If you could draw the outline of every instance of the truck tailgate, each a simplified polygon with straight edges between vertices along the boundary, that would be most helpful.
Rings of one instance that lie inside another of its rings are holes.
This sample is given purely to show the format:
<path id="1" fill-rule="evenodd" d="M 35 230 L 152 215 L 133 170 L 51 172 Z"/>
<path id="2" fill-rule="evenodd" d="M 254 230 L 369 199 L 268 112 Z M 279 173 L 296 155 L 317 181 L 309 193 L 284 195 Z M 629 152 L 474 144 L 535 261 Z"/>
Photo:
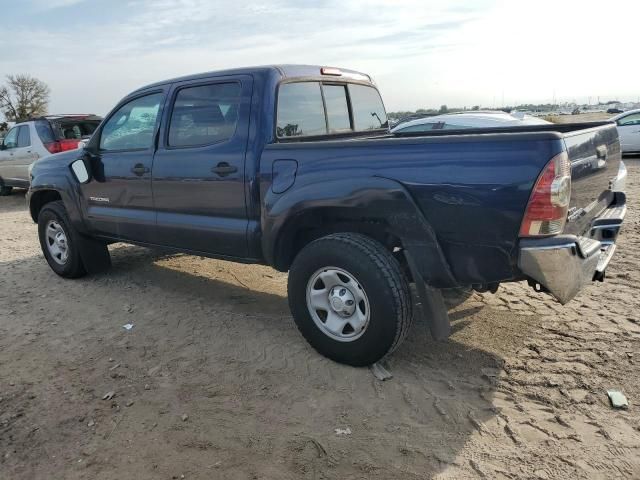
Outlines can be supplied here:
<path id="1" fill-rule="evenodd" d="M 613 201 L 614 195 L 611 189 L 611 183 L 618 174 L 621 158 L 621 153 L 618 135 L 615 125 L 611 124 L 564 134 L 564 138 L 571 164 L 572 187 L 568 218 L 564 233 L 582 235 L 589 229 L 594 218 L 600 215 Z"/>

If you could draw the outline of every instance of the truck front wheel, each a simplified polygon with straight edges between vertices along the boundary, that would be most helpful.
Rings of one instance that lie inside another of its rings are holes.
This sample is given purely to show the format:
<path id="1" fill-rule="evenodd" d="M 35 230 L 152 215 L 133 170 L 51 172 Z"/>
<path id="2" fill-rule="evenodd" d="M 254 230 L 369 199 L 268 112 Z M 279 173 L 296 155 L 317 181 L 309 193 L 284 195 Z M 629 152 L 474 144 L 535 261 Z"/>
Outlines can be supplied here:
<path id="1" fill-rule="evenodd" d="M 295 321 L 301 333 L 318 352 L 335 361 L 355 366 L 365 366 L 376 362 L 397 348 L 405 337 L 412 321 L 412 302 L 407 280 L 398 262 L 383 245 L 364 235 L 352 233 L 340 233 L 326 236 L 311 242 L 297 255 L 289 272 L 288 287 L 289 304 Z"/>
<path id="2" fill-rule="evenodd" d="M 86 270 L 83 264 L 77 244 L 78 240 L 76 233 L 73 229 L 62 201 L 56 201 L 45 204 L 38 216 L 38 234 L 43 253 L 51 269 L 60 276 L 68 278 L 77 278 L 86 274 Z"/>

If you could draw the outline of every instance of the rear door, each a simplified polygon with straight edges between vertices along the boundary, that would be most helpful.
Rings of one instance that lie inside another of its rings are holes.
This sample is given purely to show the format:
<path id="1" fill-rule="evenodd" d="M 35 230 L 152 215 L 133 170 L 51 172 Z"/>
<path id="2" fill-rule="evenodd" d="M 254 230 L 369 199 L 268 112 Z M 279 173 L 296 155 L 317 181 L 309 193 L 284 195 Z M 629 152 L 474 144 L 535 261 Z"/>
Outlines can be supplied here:
<path id="1" fill-rule="evenodd" d="M 14 175 L 17 181 L 24 182 L 25 187 L 29 185 L 29 179 L 28 168 L 31 163 L 37 160 L 38 156 L 33 147 L 31 133 L 29 124 L 19 126 L 18 141 L 18 147 L 16 150 L 14 158 Z"/>
<path id="2" fill-rule="evenodd" d="M 4 182 L 13 185 L 12 176 L 13 178 L 13 161 L 15 152 L 17 148 L 19 127 L 14 127 L 9 130 L 3 141 L 3 146 L 1 151 L 0 149 L 0 178 Z"/>
<path id="3" fill-rule="evenodd" d="M 28 172 L 28 165 L 38 158 L 32 151 L 29 125 L 18 125 L 9 131 L 4 141 L 5 149 L 0 152 L 0 175 L 6 183 L 15 186 L 28 187 L 29 183 Z"/>
<path id="4" fill-rule="evenodd" d="M 253 83 L 251 76 L 239 75 L 205 80 L 183 82 L 173 85 L 162 129 L 160 146 L 155 155 L 153 169 L 153 183 L 154 203 L 157 214 L 157 241 L 163 245 L 224 256 L 246 257 L 248 251 L 246 238 L 248 222 L 245 197 L 245 156 L 249 132 L 250 109 Z"/>
<path id="5" fill-rule="evenodd" d="M 154 239 L 155 215 L 151 187 L 151 170 L 159 123 L 165 98 L 165 90 L 159 89 L 138 94 L 123 101 L 110 115 L 97 133 L 98 136 L 93 143 L 100 146 L 92 159 L 93 177 L 90 182 L 81 186 L 89 223 L 96 233 L 119 239 L 153 243 Z"/>

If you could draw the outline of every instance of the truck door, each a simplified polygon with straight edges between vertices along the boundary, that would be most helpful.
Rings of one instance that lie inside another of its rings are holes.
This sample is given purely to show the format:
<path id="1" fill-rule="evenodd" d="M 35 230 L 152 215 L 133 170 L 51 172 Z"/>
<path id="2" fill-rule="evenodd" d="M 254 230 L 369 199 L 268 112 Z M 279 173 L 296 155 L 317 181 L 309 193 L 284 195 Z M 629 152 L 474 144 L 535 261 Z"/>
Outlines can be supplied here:
<path id="1" fill-rule="evenodd" d="M 245 197 L 246 174 L 245 163 L 253 82 L 251 76 L 240 75 L 177 83 L 173 85 L 161 131 L 160 144 L 154 158 L 152 183 L 157 221 L 157 243 L 168 246 L 216 255 L 239 257 L 247 257 L 247 230 L 248 220 Z"/>
<path id="2" fill-rule="evenodd" d="M 95 233 L 119 239 L 153 243 L 154 238 L 155 218 L 151 188 L 151 170 L 158 126 L 165 95 L 161 89 L 137 94 L 134 98 L 129 97 L 114 110 L 102 125 L 95 140 L 97 144 L 92 153 L 92 168 L 94 175 L 90 182 L 81 186 L 88 222 Z"/>

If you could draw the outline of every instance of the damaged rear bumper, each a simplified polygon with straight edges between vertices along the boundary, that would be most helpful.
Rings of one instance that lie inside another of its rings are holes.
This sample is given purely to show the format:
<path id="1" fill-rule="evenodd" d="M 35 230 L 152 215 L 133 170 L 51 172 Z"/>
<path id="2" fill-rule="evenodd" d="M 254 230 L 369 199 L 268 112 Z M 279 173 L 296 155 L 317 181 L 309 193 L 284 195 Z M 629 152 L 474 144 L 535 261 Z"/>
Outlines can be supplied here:
<path id="1" fill-rule="evenodd" d="M 615 242 L 626 213 L 626 198 L 624 193 L 616 192 L 615 202 L 594 220 L 586 236 L 562 235 L 541 239 L 521 239 L 518 266 L 524 275 L 554 296 L 560 303 L 564 304 L 571 300 L 586 284 L 594 280 L 604 280 L 605 271 L 615 251 Z"/>

